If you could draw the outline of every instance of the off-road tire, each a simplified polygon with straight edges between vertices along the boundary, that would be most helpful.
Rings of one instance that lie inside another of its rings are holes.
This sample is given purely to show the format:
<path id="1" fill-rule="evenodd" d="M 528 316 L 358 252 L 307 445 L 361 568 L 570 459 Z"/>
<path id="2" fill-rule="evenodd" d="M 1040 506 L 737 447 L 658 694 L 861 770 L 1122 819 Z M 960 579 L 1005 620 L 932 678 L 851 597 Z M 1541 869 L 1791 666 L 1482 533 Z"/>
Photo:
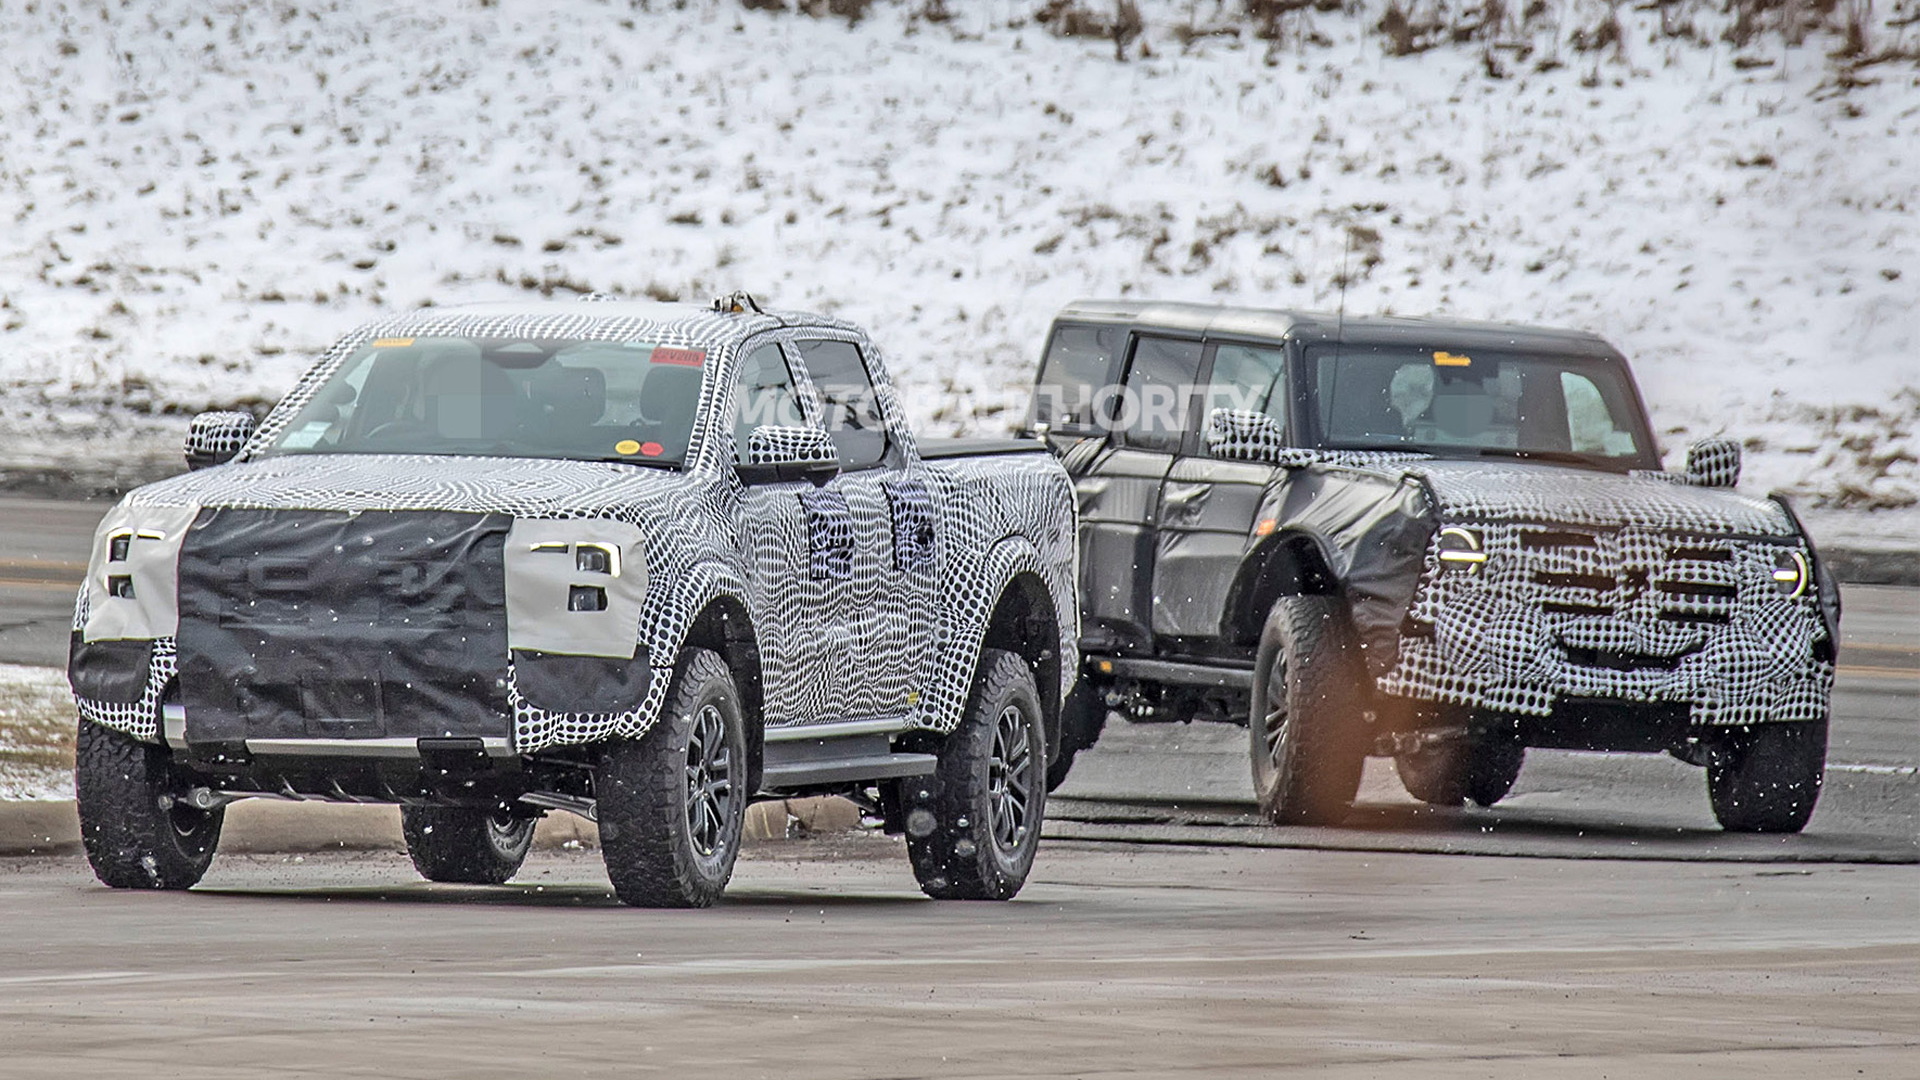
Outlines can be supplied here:
<path id="1" fill-rule="evenodd" d="M 1823 720 L 1758 724 L 1721 733 L 1710 746 L 1706 765 L 1709 797 L 1716 818 L 1724 830 L 1732 832 L 1781 833 L 1799 832 L 1809 820 L 1820 792 L 1826 759 L 1828 723 Z"/>
<path id="2" fill-rule="evenodd" d="M 170 750 L 80 719 L 76 739 L 75 793 L 83 846 L 98 880 L 113 888 L 182 890 L 197 884 L 210 865 L 223 826 L 224 806 L 200 811 L 172 800 L 184 789 L 172 775 Z"/>
<path id="3" fill-rule="evenodd" d="M 1469 800 L 1482 807 L 1492 807 L 1509 793 L 1524 763 L 1524 745 L 1503 735 L 1462 739 L 1427 747 L 1415 753 L 1395 755 L 1396 771 L 1410 796 L 1435 806 L 1458 806 Z"/>
<path id="4" fill-rule="evenodd" d="M 1452 807 L 1460 806 L 1467 798 L 1468 778 L 1472 748 L 1464 737 L 1441 743 L 1425 746 L 1414 752 L 1396 754 L 1394 758 L 1396 771 L 1404 788 L 1414 798 L 1430 805 Z"/>
<path id="5" fill-rule="evenodd" d="M 959 726 L 937 745 L 938 766 L 932 775 L 899 780 L 909 858 L 923 893 L 938 899 L 1005 900 L 1015 896 L 1029 875 L 1040 836 L 1046 797 L 1045 723 L 1033 670 L 1018 654 L 985 648 L 981 655 L 965 714 Z"/>
<path id="6" fill-rule="evenodd" d="M 1467 798 L 1481 807 L 1492 807 L 1510 793 L 1524 765 L 1525 747 L 1517 738 L 1501 736 L 1488 738 L 1475 748 L 1466 791 Z"/>
<path id="7" fill-rule="evenodd" d="M 1262 813 L 1281 824 L 1335 824 L 1345 817 L 1356 793 L 1367 750 L 1367 730 L 1363 716 L 1365 675 L 1342 604 L 1332 596 L 1287 596 L 1276 601 L 1263 628 L 1255 663 L 1249 730 L 1254 789 Z"/>
<path id="8" fill-rule="evenodd" d="M 720 655 L 708 649 L 690 648 L 681 651 L 660 718 L 640 740 L 616 740 L 601 747 L 594 784 L 602 854 L 614 891 L 625 904 L 648 907 L 706 907 L 722 894 L 731 876 L 740 844 L 748 798 L 749 766 L 742 708 L 734 676 Z"/>
<path id="9" fill-rule="evenodd" d="M 501 884 L 513 877 L 522 866 L 530 850 L 537 819 L 530 816 L 512 816 L 502 809 L 458 807 L 402 806 L 401 811 L 402 832 L 415 869 L 427 880 L 446 883 Z"/>
<path id="10" fill-rule="evenodd" d="M 1077 753 L 1094 746 L 1104 729 L 1109 711 L 1104 699 L 1105 691 L 1083 675 L 1063 703 L 1060 727 L 1060 744 L 1056 757 L 1047 769 L 1046 784 L 1049 795 L 1062 784 L 1069 774 Z"/>

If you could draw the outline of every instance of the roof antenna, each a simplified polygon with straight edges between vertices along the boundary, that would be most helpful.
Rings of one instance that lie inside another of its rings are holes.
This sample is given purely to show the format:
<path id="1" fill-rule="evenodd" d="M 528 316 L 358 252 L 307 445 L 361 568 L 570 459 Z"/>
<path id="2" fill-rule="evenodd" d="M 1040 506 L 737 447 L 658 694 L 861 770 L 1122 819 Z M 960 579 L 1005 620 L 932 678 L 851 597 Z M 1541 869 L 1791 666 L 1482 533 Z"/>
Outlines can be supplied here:
<path id="1" fill-rule="evenodd" d="M 1335 353 L 1337 359 L 1340 344 L 1344 336 L 1344 317 L 1345 301 L 1348 285 L 1348 270 L 1353 240 L 1353 228 L 1351 223 L 1343 223 L 1345 235 L 1345 244 L 1340 274 L 1338 279 L 1339 291 L 1336 332 Z"/>

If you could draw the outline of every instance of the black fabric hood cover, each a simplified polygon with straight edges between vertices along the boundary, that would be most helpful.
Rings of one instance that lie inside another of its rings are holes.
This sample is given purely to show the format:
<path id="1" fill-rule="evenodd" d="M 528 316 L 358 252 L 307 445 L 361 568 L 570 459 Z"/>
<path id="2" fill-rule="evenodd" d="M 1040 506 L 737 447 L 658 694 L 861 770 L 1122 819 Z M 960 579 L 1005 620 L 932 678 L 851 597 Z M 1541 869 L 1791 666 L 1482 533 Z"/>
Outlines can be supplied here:
<path id="1" fill-rule="evenodd" d="M 189 742 L 250 739 L 505 736 L 511 729 L 506 688 L 508 655 L 503 556 L 510 515 L 422 511 L 330 511 L 209 508 L 200 511 L 180 555 L 179 669 Z"/>

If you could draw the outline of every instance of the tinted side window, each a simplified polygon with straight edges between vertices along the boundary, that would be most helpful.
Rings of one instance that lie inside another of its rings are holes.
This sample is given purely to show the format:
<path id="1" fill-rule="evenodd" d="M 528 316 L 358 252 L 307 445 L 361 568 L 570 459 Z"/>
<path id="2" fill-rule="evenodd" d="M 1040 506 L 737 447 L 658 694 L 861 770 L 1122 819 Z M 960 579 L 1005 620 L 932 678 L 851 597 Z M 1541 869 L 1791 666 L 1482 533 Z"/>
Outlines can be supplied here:
<path id="1" fill-rule="evenodd" d="M 857 347 L 847 342 L 818 340 L 797 342 L 798 354 L 821 399 L 824 425 L 836 443 L 843 468 L 856 469 L 877 465 L 884 459 L 888 443 L 885 422 L 873 384 Z"/>
<path id="2" fill-rule="evenodd" d="M 1201 342 L 1138 336 L 1124 386 L 1126 391 L 1113 418 L 1128 446 L 1176 453 L 1190 424 L 1193 396 L 1203 350 Z"/>
<path id="3" fill-rule="evenodd" d="M 1113 381 L 1126 336 L 1124 327 L 1070 326 L 1057 327 L 1050 342 L 1036 383 L 1030 425 L 1043 423 L 1058 431 L 1092 430 L 1101 427 L 1102 418 L 1096 414 L 1096 406 L 1109 403 L 1095 396 Z"/>
<path id="4" fill-rule="evenodd" d="M 805 420 L 788 365 L 779 347 L 773 343 L 755 348 L 742 362 L 734 428 L 735 451 L 738 461 L 747 461 L 748 436 L 753 428 L 761 426 L 805 426 Z"/>
<path id="5" fill-rule="evenodd" d="M 1283 430 L 1287 427 L 1289 398 L 1286 374 L 1286 351 L 1281 347 L 1222 344 L 1217 346 L 1206 399 L 1202 406 L 1202 420 L 1213 409 L 1228 408 L 1264 413 L 1279 422 Z"/>

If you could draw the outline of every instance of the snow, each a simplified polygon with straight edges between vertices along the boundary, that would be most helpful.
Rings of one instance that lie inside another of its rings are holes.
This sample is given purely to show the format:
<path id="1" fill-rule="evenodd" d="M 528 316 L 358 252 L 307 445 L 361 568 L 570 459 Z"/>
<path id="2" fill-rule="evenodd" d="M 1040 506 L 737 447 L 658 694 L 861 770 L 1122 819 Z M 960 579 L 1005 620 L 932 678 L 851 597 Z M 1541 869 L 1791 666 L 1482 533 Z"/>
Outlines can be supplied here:
<path id="1" fill-rule="evenodd" d="M 1748 440 L 1747 487 L 1792 489 L 1827 507 L 1900 507 L 1919 503 L 1920 91 L 1914 0 L 1884 1 L 1866 15 L 1872 48 L 1908 54 L 1843 72 L 1830 30 L 1791 46 L 1767 33 L 1738 48 L 1719 39 L 1731 18 L 1707 7 L 1668 6 L 1665 17 L 1572 0 L 1552 0 L 1524 27 L 1511 15 L 1493 51 L 1477 40 L 1395 58 L 1375 31 L 1385 0 L 1288 15 L 1279 42 L 1177 31 L 1251 24 L 1214 0 L 1141 0 L 1148 29 L 1121 63 L 1110 41 L 1059 38 L 1029 19 L 1039 0 L 955 3 L 945 24 L 914 17 L 923 0 L 878 5 L 860 22 L 745 9 L 735 0 L 518 0 L 402 6 L 359 0 L 245 4 L 153 0 L 135 5 L 40 0 L 0 8 L 9 69 L 0 83 L 0 433 L 0 460 L 30 458 L 54 436 L 178 432 L 181 423 L 148 417 L 276 398 L 327 342 L 358 321 L 421 305 L 587 290 L 699 300 L 742 286 L 779 305 L 829 311 L 867 324 L 886 349 L 916 424 L 935 432 L 998 431 L 1018 419 L 1048 319 L 1069 298 L 1114 295 L 1539 322 L 1598 330 L 1633 357 L 1673 464 L 1688 439 L 1729 433 Z M 1619 47 L 1581 53 L 1569 41 L 1616 9 L 1626 31 Z"/>
<path id="2" fill-rule="evenodd" d="M 75 710 L 63 669 L 0 664 L 0 801 L 67 799 L 73 798 L 72 760 Z"/>

